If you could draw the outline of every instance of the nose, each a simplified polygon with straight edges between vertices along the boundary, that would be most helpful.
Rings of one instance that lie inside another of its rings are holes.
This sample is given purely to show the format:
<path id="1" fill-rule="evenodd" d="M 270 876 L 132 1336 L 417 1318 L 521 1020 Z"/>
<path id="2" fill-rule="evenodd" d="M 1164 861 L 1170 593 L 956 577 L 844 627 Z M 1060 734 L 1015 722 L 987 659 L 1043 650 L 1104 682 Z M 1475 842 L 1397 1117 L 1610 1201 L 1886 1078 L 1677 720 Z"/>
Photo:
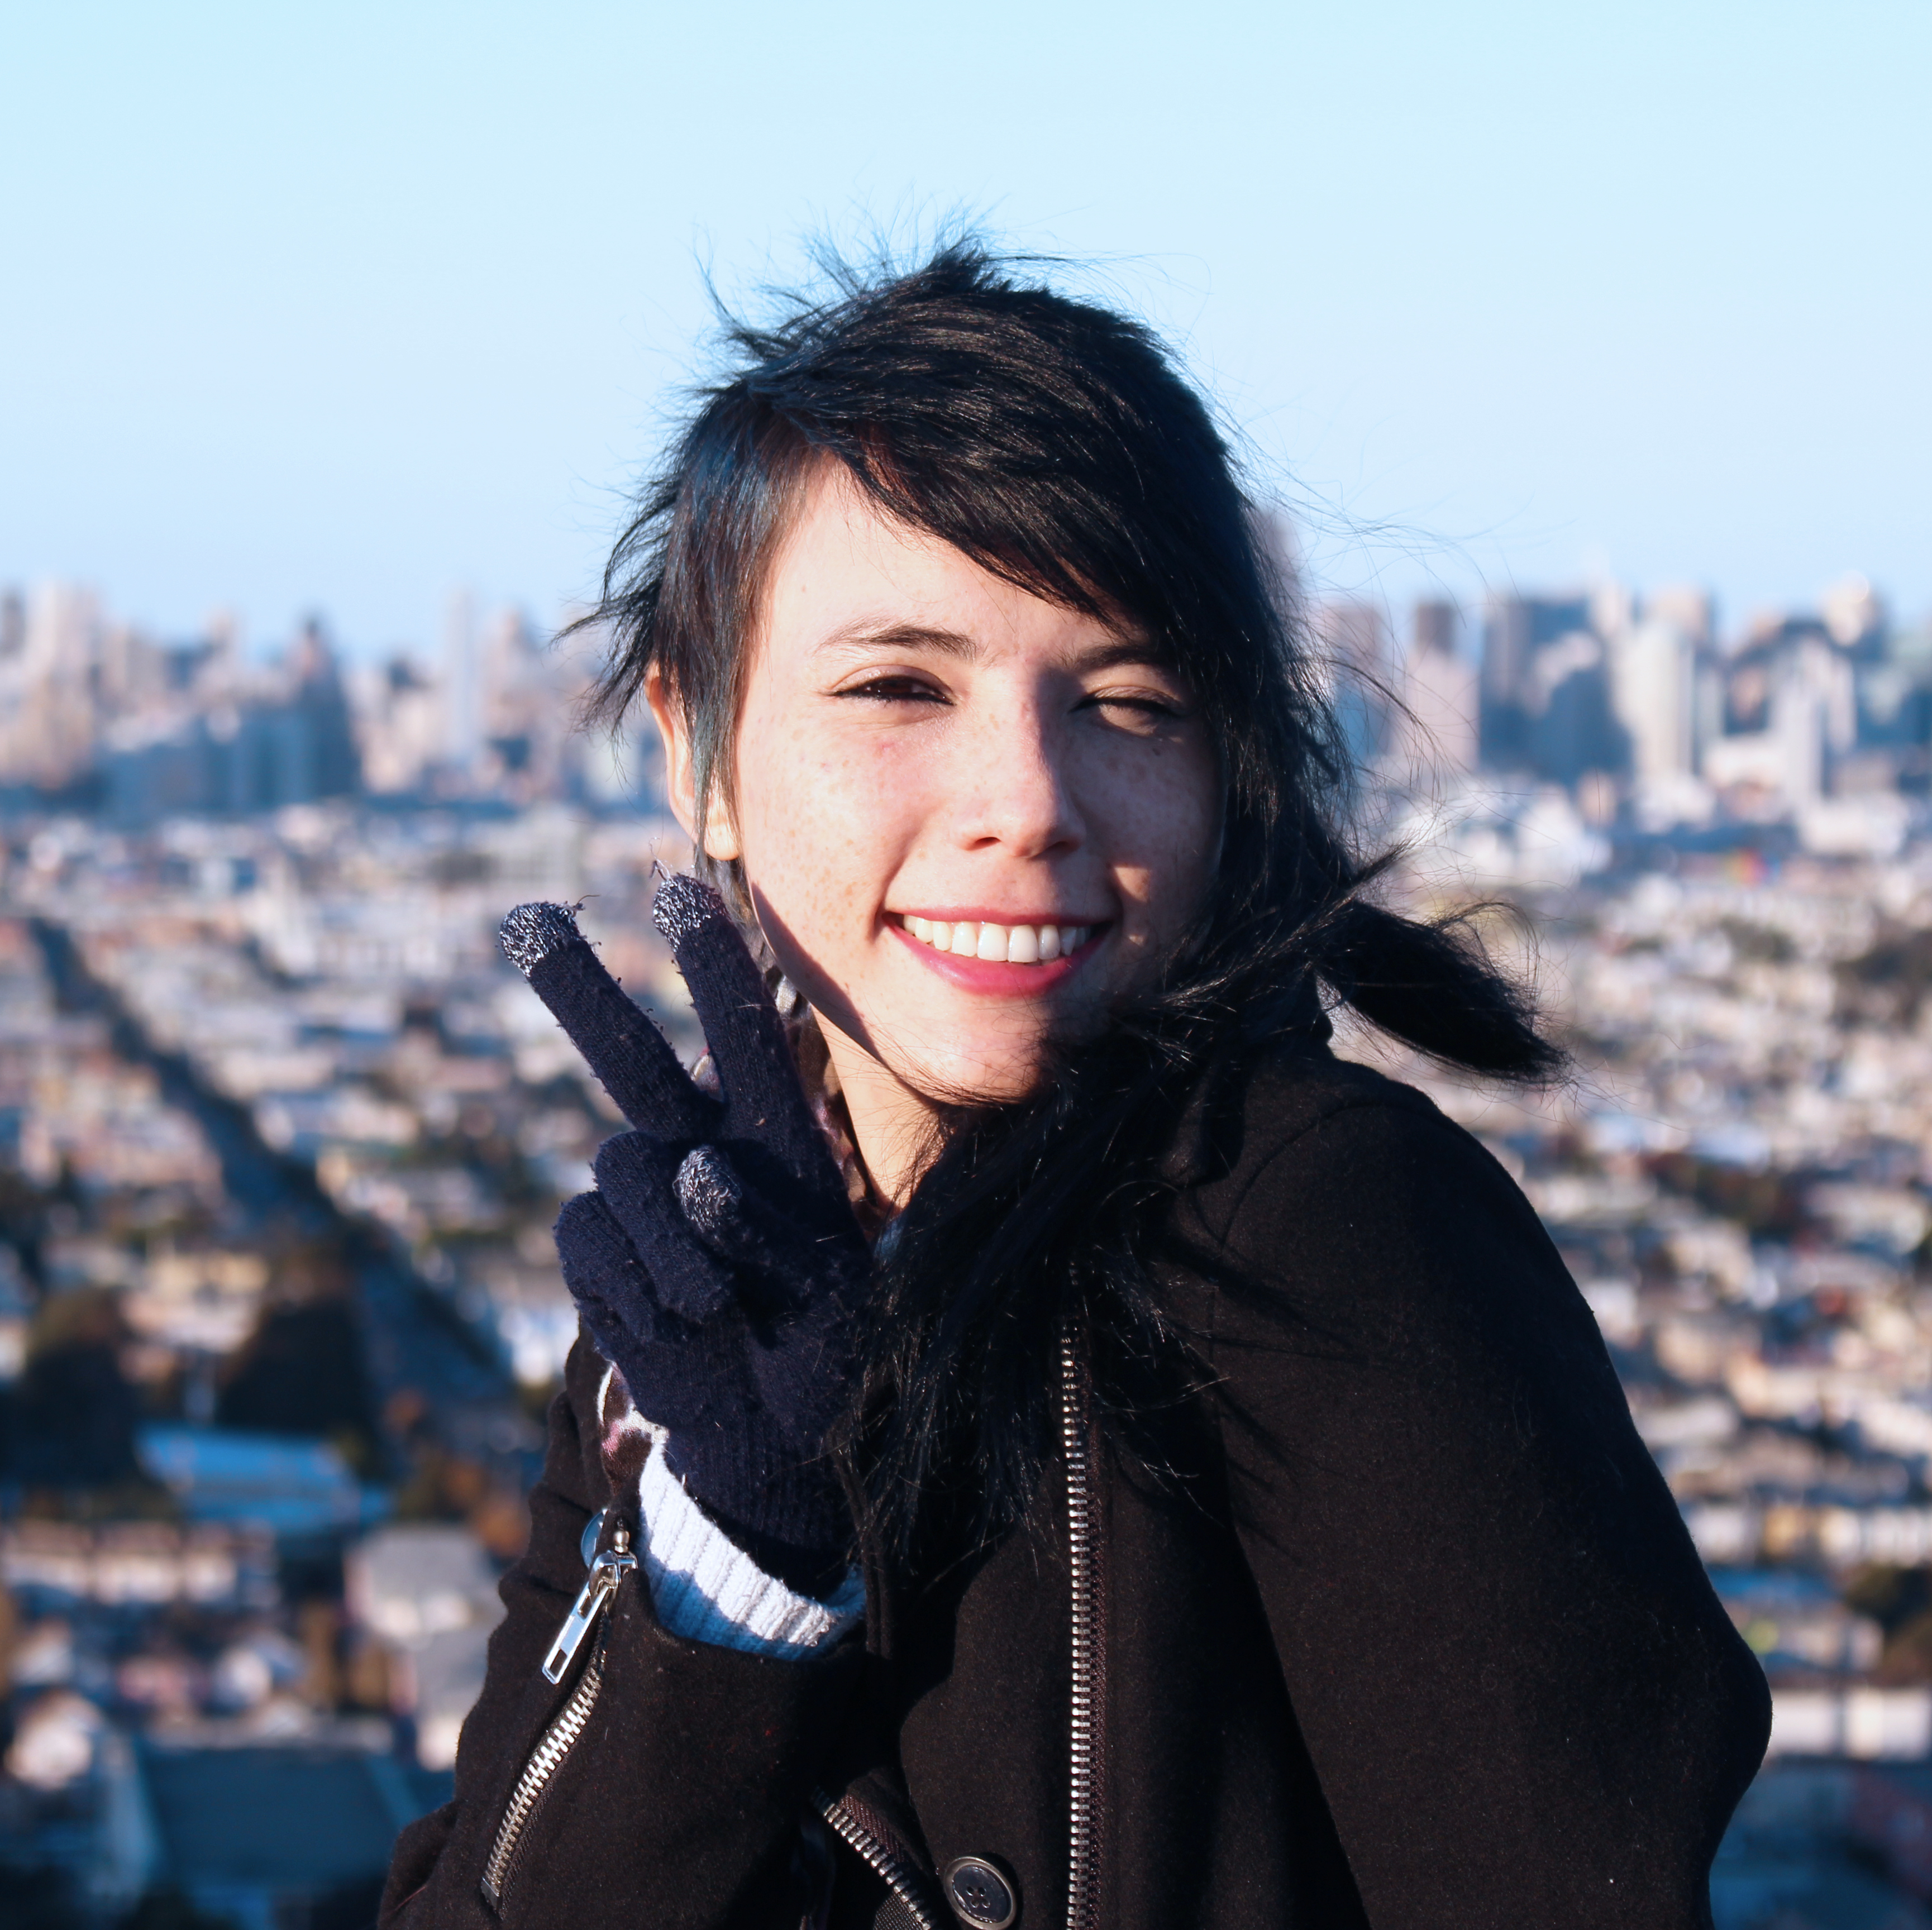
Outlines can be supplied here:
<path id="1" fill-rule="evenodd" d="M 964 754 L 958 768 L 956 835 L 962 848 L 980 853 L 1002 849 L 1016 857 L 1031 859 L 1067 856 L 1087 842 L 1087 828 L 1071 783 L 1067 745 L 1046 709 L 1036 702 L 1001 706 L 998 714 L 988 715 L 958 747 Z"/>

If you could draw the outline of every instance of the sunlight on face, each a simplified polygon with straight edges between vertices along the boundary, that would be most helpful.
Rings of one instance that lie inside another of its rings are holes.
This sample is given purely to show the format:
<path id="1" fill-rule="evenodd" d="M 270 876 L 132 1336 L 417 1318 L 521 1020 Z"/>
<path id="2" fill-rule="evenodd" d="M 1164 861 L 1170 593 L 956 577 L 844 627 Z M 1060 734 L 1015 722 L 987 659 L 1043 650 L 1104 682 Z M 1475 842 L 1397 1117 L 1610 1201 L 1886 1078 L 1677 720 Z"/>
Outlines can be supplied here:
<path id="1" fill-rule="evenodd" d="M 1118 996 L 1142 981 L 1199 906 L 1215 856 L 1221 788 L 1214 751 L 1189 687 L 1135 638 L 1001 581 L 949 546 L 880 517 L 836 471 L 817 482 L 772 565 L 736 737 L 733 805 L 714 802 L 706 843 L 713 856 L 742 859 L 763 927 L 784 969 L 819 1011 L 846 1089 L 884 1073 L 914 1094 L 1004 1098 L 1027 1089 L 1050 1033 L 1092 1030 Z M 674 805 L 690 815 L 688 756 L 681 730 L 662 704 Z"/>

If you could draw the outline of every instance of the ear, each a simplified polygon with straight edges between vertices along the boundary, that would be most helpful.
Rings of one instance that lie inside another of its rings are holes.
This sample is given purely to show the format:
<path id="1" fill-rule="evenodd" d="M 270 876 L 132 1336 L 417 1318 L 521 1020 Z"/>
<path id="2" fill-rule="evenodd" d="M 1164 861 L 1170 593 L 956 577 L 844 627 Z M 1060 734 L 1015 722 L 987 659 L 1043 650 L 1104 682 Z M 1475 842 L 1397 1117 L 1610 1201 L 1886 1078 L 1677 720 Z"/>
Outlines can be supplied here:
<path id="1" fill-rule="evenodd" d="M 645 694 L 664 747 L 666 800 L 680 826 L 694 842 L 698 817 L 695 786 L 695 763 L 692 735 L 682 707 L 676 701 L 659 669 L 654 666 L 646 674 Z M 706 823 L 704 848 L 706 856 L 721 862 L 732 862 L 742 854 L 728 808 L 714 784 Z"/>

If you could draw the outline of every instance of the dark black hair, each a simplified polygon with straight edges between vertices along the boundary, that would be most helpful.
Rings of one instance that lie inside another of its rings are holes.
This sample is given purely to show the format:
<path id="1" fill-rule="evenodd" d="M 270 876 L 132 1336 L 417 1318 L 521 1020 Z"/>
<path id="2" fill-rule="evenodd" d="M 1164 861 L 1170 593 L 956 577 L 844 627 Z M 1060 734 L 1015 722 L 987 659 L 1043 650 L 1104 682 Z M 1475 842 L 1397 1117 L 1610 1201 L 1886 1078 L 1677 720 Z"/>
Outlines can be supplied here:
<path id="1" fill-rule="evenodd" d="M 830 299 L 794 301 L 770 325 L 725 325 L 733 371 L 708 389 L 614 549 L 596 612 L 613 640 L 596 709 L 620 722 L 656 670 L 692 729 L 699 800 L 729 790 L 745 656 L 766 568 L 814 471 L 836 462 L 883 511 L 1038 595 L 1144 634 L 1186 676 L 1214 733 L 1226 784 L 1222 855 L 1197 925 L 1158 984 L 1099 1041 L 1058 1053 L 1032 1096 L 1010 1105 L 952 1110 L 943 1147 L 903 1217 L 884 1278 L 873 1389 L 874 1494 L 898 1529 L 950 1467 L 986 1529 L 1021 1509 L 1043 1448 L 1052 1332 L 1074 1298 L 1090 1323 L 1116 1334 L 1120 1359 L 1156 1344 L 1161 1321 L 1138 1239 L 1161 1197 L 1160 1143 L 1210 1062 L 1321 1029 L 1323 1000 L 1344 1002 L 1397 1038 L 1452 1065 L 1512 1080 L 1547 1078 L 1561 1065 L 1519 987 L 1492 966 L 1465 920 L 1415 922 L 1376 902 L 1367 890 L 1383 868 L 1353 850 L 1342 821 L 1351 777 L 1296 603 L 1208 407 L 1143 325 L 1022 275 L 1026 265 L 956 241 L 908 272 L 836 271 Z"/>

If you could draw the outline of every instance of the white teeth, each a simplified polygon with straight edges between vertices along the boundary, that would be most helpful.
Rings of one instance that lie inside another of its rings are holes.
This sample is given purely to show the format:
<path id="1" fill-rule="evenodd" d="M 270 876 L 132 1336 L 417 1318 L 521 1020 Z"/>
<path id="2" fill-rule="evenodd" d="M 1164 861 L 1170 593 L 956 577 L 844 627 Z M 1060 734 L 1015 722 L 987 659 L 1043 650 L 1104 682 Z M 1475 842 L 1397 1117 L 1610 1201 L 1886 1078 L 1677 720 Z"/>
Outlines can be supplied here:
<path id="1" fill-rule="evenodd" d="M 1007 926 L 992 922 L 937 921 L 907 914 L 903 918 L 904 929 L 937 951 L 988 961 L 1028 964 L 1048 963 L 1075 952 L 1090 938 L 1093 927 L 1051 925 Z"/>

